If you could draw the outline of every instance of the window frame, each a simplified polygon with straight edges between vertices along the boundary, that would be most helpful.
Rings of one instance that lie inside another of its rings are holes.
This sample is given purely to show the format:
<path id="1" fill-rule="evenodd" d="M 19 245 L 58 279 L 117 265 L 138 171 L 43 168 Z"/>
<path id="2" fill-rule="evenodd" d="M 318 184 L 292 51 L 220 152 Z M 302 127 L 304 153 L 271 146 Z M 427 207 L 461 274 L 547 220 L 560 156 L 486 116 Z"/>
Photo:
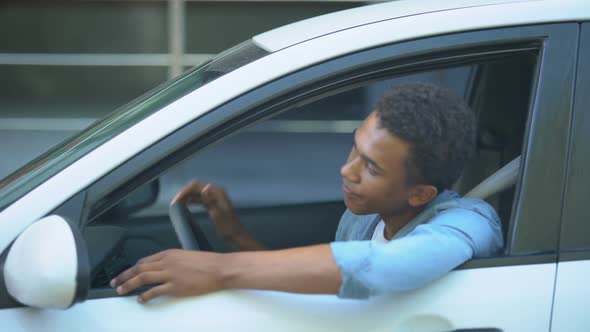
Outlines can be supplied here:
<path id="1" fill-rule="evenodd" d="M 561 230 L 560 235 L 559 261 L 573 261 L 590 259 L 590 239 L 587 235 L 590 228 L 587 220 L 588 214 L 586 200 L 582 198 L 588 193 L 587 185 L 590 181 L 590 174 L 583 171 L 590 163 L 590 156 L 588 152 L 590 148 L 590 118 L 587 109 L 590 104 L 590 96 L 587 92 L 590 88 L 590 38 L 590 22 L 585 22 L 580 25 L 580 44 L 579 48 L 575 92 L 575 97 L 573 103 L 573 112 L 572 119 L 567 182 L 565 191 Z"/>
<path id="2" fill-rule="evenodd" d="M 563 70 L 564 66 L 573 66 L 575 56 L 568 56 L 577 41 L 575 23 L 555 24 L 502 28 L 437 36 L 383 46 L 355 53 L 322 63 L 288 75 L 249 92 L 215 109 L 173 133 L 129 160 L 87 188 L 87 200 L 83 215 L 88 215 L 91 207 L 101 204 L 103 212 L 135 188 L 156 178 L 165 170 L 200 149 L 211 144 L 237 129 L 285 109 L 304 98 L 311 98 L 326 89 L 333 89 L 339 84 L 349 86 L 362 78 L 366 82 L 368 72 L 377 76 L 384 71 L 384 63 L 398 63 L 397 71 L 401 73 L 399 62 L 412 58 L 412 64 L 421 66 L 435 53 L 437 62 L 451 63 L 457 60 L 457 52 L 474 51 L 468 57 L 463 54 L 459 58 L 475 58 L 495 52 L 507 52 L 507 46 L 518 46 L 517 50 L 539 44 L 540 52 L 537 75 L 533 80 L 533 88 L 523 147 L 524 156 L 516 192 L 506 246 L 506 257 L 475 260 L 464 264 L 461 268 L 472 268 L 556 262 L 558 218 L 554 218 L 556 213 L 540 213 L 534 209 L 540 201 L 560 210 L 562 190 L 564 186 L 565 166 L 555 158 L 547 164 L 557 173 L 553 178 L 543 182 L 533 181 L 542 171 L 535 167 L 544 155 L 541 143 L 530 138 L 539 136 L 556 121 L 569 123 L 569 107 L 565 115 L 550 111 L 555 104 L 550 100 L 547 91 L 556 90 L 567 101 L 572 94 L 572 85 L 562 83 L 572 81 L 572 70 Z M 566 140 L 569 126 L 559 126 L 553 137 L 559 137 L 553 145 L 555 154 L 565 156 L 567 148 Z M 559 192 L 561 198 L 556 200 L 546 193 Z M 82 227 L 89 221 L 83 219 L 79 221 Z M 561 63 L 557 68 L 550 64 Z M 540 226 L 543 234 L 538 236 Z M 535 236 L 527 236 L 531 231 Z"/>
<path id="3" fill-rule="evenodd" d="M 515 199 L 518 203 L 512 212 L 510 229 L 506 240 L 507 251 L 511 256 L 546 257 L 548 261 L 556 261 L 563 199 L 566 177 L 566 168 L 572 108 L 579 30 L 578 23 L 546 24 L 547 33 L 545 36 L 534 91 L 531 95 L 531 100 L 525 134 L 524 150 L 526 157 L 521 160 L 520 173 L 520 180 L 517 184 Z M 549 161 L 546 157 L 546 151 L 552 151 L 553 156 Z M 544 206 L 542 210 L 537 207 Z"/>

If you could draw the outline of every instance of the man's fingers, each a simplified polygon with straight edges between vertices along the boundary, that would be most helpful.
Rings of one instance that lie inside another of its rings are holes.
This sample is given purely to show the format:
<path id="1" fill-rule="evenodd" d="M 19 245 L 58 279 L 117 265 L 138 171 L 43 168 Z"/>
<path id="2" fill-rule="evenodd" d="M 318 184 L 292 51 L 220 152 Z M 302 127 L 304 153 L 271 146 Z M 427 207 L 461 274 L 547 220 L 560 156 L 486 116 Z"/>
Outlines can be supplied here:
<path id="1" fill-rule="evenodd" d="M 141 259 L 136 263 L 138 264 L 142 264 L 153 263 L 159 261 L 166 255 L 167 251 L 166 250 L 157 253 L 150 256 L 145 257 Z"/>
<path id="2" fill-rule="evenodd" d="M 202 204 L 208 207 L 215 205 L 220 202 L 226 202 L 225 205 L 227 205 L 228 198 L 223 188 L 219 186 L 208 183 L 196 181 L 192 181 L 180 190 L 171 201 L 170 205 L 177 203 L 183 203 L 186 205 L 193 203 L 198 204 Z"/>
<path id="3" fill-rule="evenodd" d="M 163 252 L 143 259 L 135 265 L 125 271 L 121 273 L 110 282 L 110 287 L 116 287 L 120 286 L 125 283 L 129 280 L 143 273 L 152 272 L 161 270 L 161 264 L 157 261 L 153 261 L 147 262 L 144 260 L 151 259 L 155 256 L 161 256 Z"/>
<path id="4" fill-rule="evenodd" d="M 209 205 L 214 202 L 212 192 L 212 188 L 211 184 L 208 184 L 204 186 L 201 191 L 201 197 L 200 197 L 204 205 Z"/>
<path id="5" fill-rule="evenodd" d="M 200 203 L 201 199 L 201 191 L 209 184 L 193 180 L 179 191 L 172 200 L 170 204 L 172 205 L 178 202 L 181 202 L 185 204 L 196 203 Z"/>
<path id="6" fill-rule="evenodd" d="M 162 283 L 166 282 L 167 277 L 168 273 L 161 271 L 150 271 L 148 272 L 143 272 L 134 276 L 118 286 L 117 286 L 116 290 L 119 295 L 123 295 L 128 293 L 140 287 L 147 285 L 158 283 Z"/>
<path id="7" fill-rule="evenodd" d="M 168 295 L 171 293 L 172 289 L 172 285 L 169 283 L 164 283 L 166 284 L 159 285 L 151 288 L 145 292 L 141 294 L 138 298 L 138 302 L 143 304 L 146 303 L 152 299 L 163 295 Z"/>
<path id="8" fill-rule="evenodd" d="M 195 192 L 192 186 L 187 186 L 177 193 L 173 199 L 170 204 L 181 203 L 187 204 L 187 205 L 198 200 L 199 193 L 200 191 Z"/>

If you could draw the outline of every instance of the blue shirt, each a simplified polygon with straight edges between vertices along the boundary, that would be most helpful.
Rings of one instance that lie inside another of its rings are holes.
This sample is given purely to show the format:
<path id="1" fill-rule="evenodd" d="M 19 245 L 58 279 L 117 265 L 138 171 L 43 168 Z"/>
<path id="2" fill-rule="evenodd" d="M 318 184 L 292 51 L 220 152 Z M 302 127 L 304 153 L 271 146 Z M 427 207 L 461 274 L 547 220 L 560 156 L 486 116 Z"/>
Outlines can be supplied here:
<path id="1" fill-rule="evenodd" d="M 503 239 L 500 220 L 495 211 L 489 204 L 482 200 L 461 198 L 455 192 L 445 191 L 437 196 L 422 212 L 396 233 L 389 243 L 380 243 L 370 240 L 376 226 L 380 219 L 379 215 L 355 215 L 347 209 L 342 217 L 336 233 L 336 241 L 331 243 L 331 250 L 342 275 L 342 284 L 338 296 L 345 298 L 364 298 L 382 293 L 406 291 L 421 287 L 443 276 L 458 266 L 472 258 L 490 257 L 499 253 L 503 247 Z"/>

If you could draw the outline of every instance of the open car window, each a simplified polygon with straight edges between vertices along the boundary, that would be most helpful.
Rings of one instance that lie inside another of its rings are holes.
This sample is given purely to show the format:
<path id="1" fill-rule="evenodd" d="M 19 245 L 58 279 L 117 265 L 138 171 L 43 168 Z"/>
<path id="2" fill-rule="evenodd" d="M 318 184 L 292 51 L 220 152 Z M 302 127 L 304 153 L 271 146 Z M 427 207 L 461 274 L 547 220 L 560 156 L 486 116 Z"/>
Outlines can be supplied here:
<path id="1" fill-rule="evenodd" d="M 428 70 L 418 68 L 413 71 L 395 74 L 360 84 L 356 83 L 306 99 L 276 112 L 272 117 L 245 127 L 212 145 L 196 152 L 158 176 L 157 181 L 148 183 L 123 198 L 127 203 L 148 193 L 153 195 L 150 204 L 134 212 L 116 205 L 90 222 L 85 231 L 88 243 L 96 245 L 88 250 L 95 261 L 93 287 L 106 287 L 110 278 L 139 259 L 159 251 L 180 246 L 168 216 L 168 205 L 176 193 L 193 178 L 222 185 L 230 195 L 241 221 L 255 238 L 269 247 L 276 249 L 323 243 L 333 241 L 338 221 L 345 208 L 342 201 L 340 167 L 345 160 L 351 146 L 353 131 L 372 110 L 378 98 L 388 89 L 403 82 L 426 81 L 446 87 L 469 103 L 478 118 L 478 142 L 476 156 L 467 166 L 454 189 L 463 194 L 522 153 L 530 95 L 533 85 L 538 56 L 536 50 L 523 50 L 506 57 L 486 57 L 451 65 L 440 65 Z M 501 215 L 505 235 L 509 226 L 515 191 L 513 186 L 486 198 Z M 205 210 L 197 206 L 191 211 L 216 251 L 224 252 L 232 249 L 217 234 Z"/>

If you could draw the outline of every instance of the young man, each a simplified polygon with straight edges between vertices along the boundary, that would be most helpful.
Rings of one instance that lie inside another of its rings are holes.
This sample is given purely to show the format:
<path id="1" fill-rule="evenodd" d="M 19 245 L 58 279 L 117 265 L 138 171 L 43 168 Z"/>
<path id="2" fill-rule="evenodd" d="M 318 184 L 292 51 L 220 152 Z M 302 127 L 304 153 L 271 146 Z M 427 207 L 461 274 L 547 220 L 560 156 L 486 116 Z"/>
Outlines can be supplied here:
<path id="1" fill-rule="evenodd" d="M 415 289 L 439 278 L 471 258 L 491 256 L 499 251 L 503 245 L 500 221 L 492 207 L 480 200 L 464 199 L 447 190 L 458 178 L 475 145 L 475 122 L 473 114 L 462 100 L 441 88 L 426 83 L 406 83 L 392 89 L 381 98 L 375 109 L 355 132 L 354 143 L 347 161 L 341 168 L 344 198 L 347 209 L 342 217 L 333 243 L 285 250 L 253 251 L 265 248 L 243 230 L 223 189 L 212 184 L 191 182 L 172 201 L 204 204 L 221 235 L 238 249 L 249 251 L 225 254 L 182 250 L 168 250 L 143 259 L 110 282 L 121 296 L 143 285 L 159 284 L 139 296 L 138 301 L 144 303 L 157 296 L 166 295 L 182 296 L 203 294 L 224 289 L 242 288 L 275 290 L 291 292 L 337 294 L 342 297 L 365 298 L 375 294 Z"/>

